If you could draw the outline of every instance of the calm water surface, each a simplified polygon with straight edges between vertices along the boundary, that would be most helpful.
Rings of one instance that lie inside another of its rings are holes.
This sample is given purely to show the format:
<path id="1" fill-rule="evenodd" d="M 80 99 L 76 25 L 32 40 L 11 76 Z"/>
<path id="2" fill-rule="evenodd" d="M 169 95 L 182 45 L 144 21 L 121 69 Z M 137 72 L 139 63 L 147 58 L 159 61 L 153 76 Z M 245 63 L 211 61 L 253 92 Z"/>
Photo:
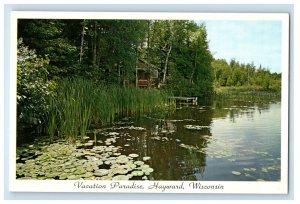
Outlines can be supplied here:
<path id="1" fill-rule="evenodd" d="M 143 161 L 143 157 L 151 157 L 146 163 L 155 170 L 146 178 L 150 180 L 196 180 L 219 181 L 255 181 L 259 180 L 270 181 L 280 180 L 281 152 L 280 146 L 281 133 L 280 135 L 281 106 L 280 102 L 244 102 L 226 99 L 228 100 L 216 100 L 193 106 L 182 106 L 178 105 L 176 110 L 171 113 L 158 113 L 150 117 L 128 118 L 113 127 L 97 130 L 92 130 L 87 141 L 96 136 L 96 146 L 103 146 L 104 141 L 112 135 L 115 139 L 113 145 L 119 149 L 121 155 L 137 154 L 137 160 Z M 28 158 L 18 159 L 20 169 L 24 162 L 29 164 L 20 170 L 19 177 L 25 176 L 35 178 L 35 173 L 31 171 L 38 158 L 40 162 L 42 157 L 35 156 L 35 149 L 29 158 L 27 149 L 37 147 L 41 149 L 46 149 L 37 145 L 27 145 L 25 149 L 18 149 L 18 153 L 24 151 Z M 53 160 L 49 160 L 40 167 L 36 167 L 38 173 L 53 167 L 53 171 L 63 164 L 49 164 Z M 48 177 L 57 179 L 61 173 L 54 175 L 49 169 Z M 74 166 L 70 166 L 73 172 L 77 170 Z M 80 152 L 89 152 L 84 150 L 79 147 Z M 84 162 L 89 161 L 83 156 Z M 110 168 L 104 165 L 100 168 Z M 132 179 L 141 179 L 137 176 Z M 68 168 L 64 172 L 70 172 Z"/>
<path id="2" fill-rule="evenodd" d="M 114 131 L 128 133 L 118 139 L 116 145 L 120 145 L 124 154 L 138 153 L 140 157 L 147 156 L 151 157 L 149 163 L 151 167 L 155 169 L 150 179 L 157 180 L 182 180 L 233 181 L 237 180 L 242 181 L 254 181 L 258 180 L 273 181 L 280 180 L 280 134 L 281 106 L 280 102 L 267 102 L 263 103 L 243 102 L 225 100 L 227 101 L 215 101 L 201 105 L 185 107 L 178 107 L 175 112 L 164 117 L 151 117 L 135 119 L 131 119 L 133 125 L 146 128 L 146 131 L 123 129 Z M 187 129 L 185 125 L 201 126 L 198 130 L 192 129 Z"/>

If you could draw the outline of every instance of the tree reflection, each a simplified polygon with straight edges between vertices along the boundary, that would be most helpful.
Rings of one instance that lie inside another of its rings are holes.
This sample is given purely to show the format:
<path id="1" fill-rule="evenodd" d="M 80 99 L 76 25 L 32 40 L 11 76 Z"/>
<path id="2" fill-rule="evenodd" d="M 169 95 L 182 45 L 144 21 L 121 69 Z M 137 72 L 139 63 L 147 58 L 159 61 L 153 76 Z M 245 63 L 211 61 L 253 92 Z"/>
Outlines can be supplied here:
<path id="1" fill-rule="evenodd" d="M 152 180 L 194 180 L 204 178 L 205 171 L 207 164 L 208 153 L 207 152 L 208 146 L 213 140 L 212 129 L 213 121 L 217 119 L 228 118 L 234 123 L 237 118 L 245 116 L 251 119 L 256 111 L 267 111 L 271 108 L 269 103 L 253 101 L 229 100 L 218 100 L 209 101 L 195 106 L 181 106 L 174 112 L 167 114 L 156 113 L 155 115 L 144 117 L 134 120 L 134 125 L 145 127 L 146 131 L 139 131 L 133 130 L 127 131 L 128 138 L 120 138 L 118 145 L 122 146 L 129 143 L 129 147 L 124 148 L 124 153 L 138 153 L 141 159 L 145 156 L 150 156 L 151 158 L 148 163 L 154 170 Z M 198 130 L 190 130 L 184 127 L 188 125 L 204 127 Z"/>

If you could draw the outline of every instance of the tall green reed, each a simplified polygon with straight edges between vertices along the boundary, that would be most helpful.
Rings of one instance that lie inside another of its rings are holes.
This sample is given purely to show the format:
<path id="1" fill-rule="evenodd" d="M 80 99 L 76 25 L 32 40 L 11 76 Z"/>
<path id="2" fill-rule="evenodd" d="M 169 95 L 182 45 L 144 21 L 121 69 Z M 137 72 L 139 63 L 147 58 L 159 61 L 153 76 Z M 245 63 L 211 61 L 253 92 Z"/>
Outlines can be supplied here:
<path id="1" fill-rule="evenodd" d="M 109 125 L 125 117 L 152 113 L 152 112 L 164 110 L 168 107 L 174 107 L 175 102 L 170 99 L 171 94 L 166 91 L 151 89 L 141 89 L 133 87 L 122 87 L 115 85 L 108 86 L 103 84 L 97 84 L 92 81 L 80 78 L 75 78 L 71 79 L 65 80 L 59 82 L 56 97 L 53 101 L 53 106 L 57 109 L 51 114 L 55 114 L 48 119 L 49 123 L 48 128 L 52 137 L 54 136 L 54 132 L 58 132 L 69 141 L 73 141 L 79 138 L 84 139 L 91 124 L 104 126 L 105 125 Z"/>
<path id="2" fill-rule="evenodd" d="M 52 143 L 53 140 L 55 135 L 56 129 L 56 124 L 57 110 L 55 98 L 51 97 L 49 99 L 49 108 L 47 116 L 47 120 L 48 122 L 46 128 L 48 135 L 49 133 L 49 138 Z"/>

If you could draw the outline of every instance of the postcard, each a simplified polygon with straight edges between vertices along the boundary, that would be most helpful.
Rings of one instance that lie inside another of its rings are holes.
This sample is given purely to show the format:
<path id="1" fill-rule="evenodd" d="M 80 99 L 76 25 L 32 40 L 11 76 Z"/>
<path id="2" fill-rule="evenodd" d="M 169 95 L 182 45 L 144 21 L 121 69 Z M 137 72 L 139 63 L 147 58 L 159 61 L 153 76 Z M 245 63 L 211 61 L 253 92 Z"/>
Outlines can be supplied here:
<path id="1" fill-rule="evenodd" d="M 289 15 L 285 13 L 182 13 L 148 12 L 59 12 L 13 11 L 11 15 L 10 92 L 10 115 L 15 116 L 10 118 L 9 189 L 13 192 L 78 192 L 167 193 L 203 193 L 288 194 L 288 97 L 289 53 Z"/>

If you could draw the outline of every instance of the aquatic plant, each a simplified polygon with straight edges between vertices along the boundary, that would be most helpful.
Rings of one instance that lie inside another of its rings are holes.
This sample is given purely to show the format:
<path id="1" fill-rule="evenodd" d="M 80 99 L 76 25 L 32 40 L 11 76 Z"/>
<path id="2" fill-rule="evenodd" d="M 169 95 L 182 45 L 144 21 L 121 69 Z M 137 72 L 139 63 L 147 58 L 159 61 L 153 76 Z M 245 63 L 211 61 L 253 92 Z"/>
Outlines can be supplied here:
<path id="1" fill-rule="evenodd" d="M 90 106 L 86 105 L 83 105 L 83 110 L 80 112 L 79 117 L 80 121 L 82 121 L 78 124 L 81 126 L 79 126 L 81 138 L 83 141 L 86 135 L 86 133 L 91 121 L 90 114 L 91 116 L 91 110 Z"/>
<path id="2" fill-rule="evenodd" d="M 46 128 L 47 132 L 49 135 L 50 140 L 52 143 L 55 134 L 56 128 L 56 122 L 57 112 L 55 99 L 52 97 L 50 97 L 49 102 L 49 109 L 47 117 L 48 117 L 48 123 Z"/>
<path id="3" fill-rule="evenodd" d="M 231 172 L 233 175 L 240 176 L 241 174 L 241 173 L 237 171 L 233 171 Z"/>
<path id="4" fill-rule="evenodd" d="M 144 181 L 155 170 L 140 160 L 136 160 L 138 155 L 133 153 L 130 155 L 124 155 L 119 152 L 121 148 L 119 147 L 103 146 L 94 146 L 88 150 L 81 148 L 74 144 L 65 144 L 59 141 L 55 143 L 50 144 L 44 144 L 38 142 L 28 146 L 18 148 L 18 158 L 23 162 L 16 162 L 16 175 L 17 179 L 25 180 L 78 180 L 82 179 L 89 180 L 127 180 L 131 179 L 136 180 L 142 180 L 138 177 L 144 176 Z M 118 153 L 117 157 L 111 155 Z M 104 163 L 106 166 L 102 166 Z M 93 140 L 87 141 L 92 142 Z"/>
<path id="5" fill-rule="evenodd" d="M 235 101 L 249 101 L 257 103 L 262 103 L 272 101 L 279 101 L 281 97 L 281 93 L 279 92 L 280 93 L 275 92 L 258 90 L 247 90 L 229 89 L 223 88 L 216 92 L 216 95 L 215 93 L 214 98 L 220 101 L 225 100 L 223 101 L 228 101 L 229 99 Z"/>
<path id="6" fill-rule="evenodd" d="M 86 137 L 86 133 L 91 123 L 98 126 L 103 126 L 112 124 L 120 120 L 125 117 L 132 116 L 137 116 L 145 114 L 149 114 L 170 108 L 175 108 L 175 102 L 170 97 L 170 93 L 166 91 L 162 91 L 153 89 L 141 89 L 133 87 L 108 86 L 88 80 L 80 78 L 74 78 L 58 82 L 58 88 L 55 97 L 50 99 L 50 106 L 52 107 L 49 112 L 48 123 L 49 123 L 47 129 L 50 137 L 54 137 L 55 132 L 59 132 L 61 136 L 65 138 L 69 141 L 75 141 L 79 135 L 82 140 Z"/>

